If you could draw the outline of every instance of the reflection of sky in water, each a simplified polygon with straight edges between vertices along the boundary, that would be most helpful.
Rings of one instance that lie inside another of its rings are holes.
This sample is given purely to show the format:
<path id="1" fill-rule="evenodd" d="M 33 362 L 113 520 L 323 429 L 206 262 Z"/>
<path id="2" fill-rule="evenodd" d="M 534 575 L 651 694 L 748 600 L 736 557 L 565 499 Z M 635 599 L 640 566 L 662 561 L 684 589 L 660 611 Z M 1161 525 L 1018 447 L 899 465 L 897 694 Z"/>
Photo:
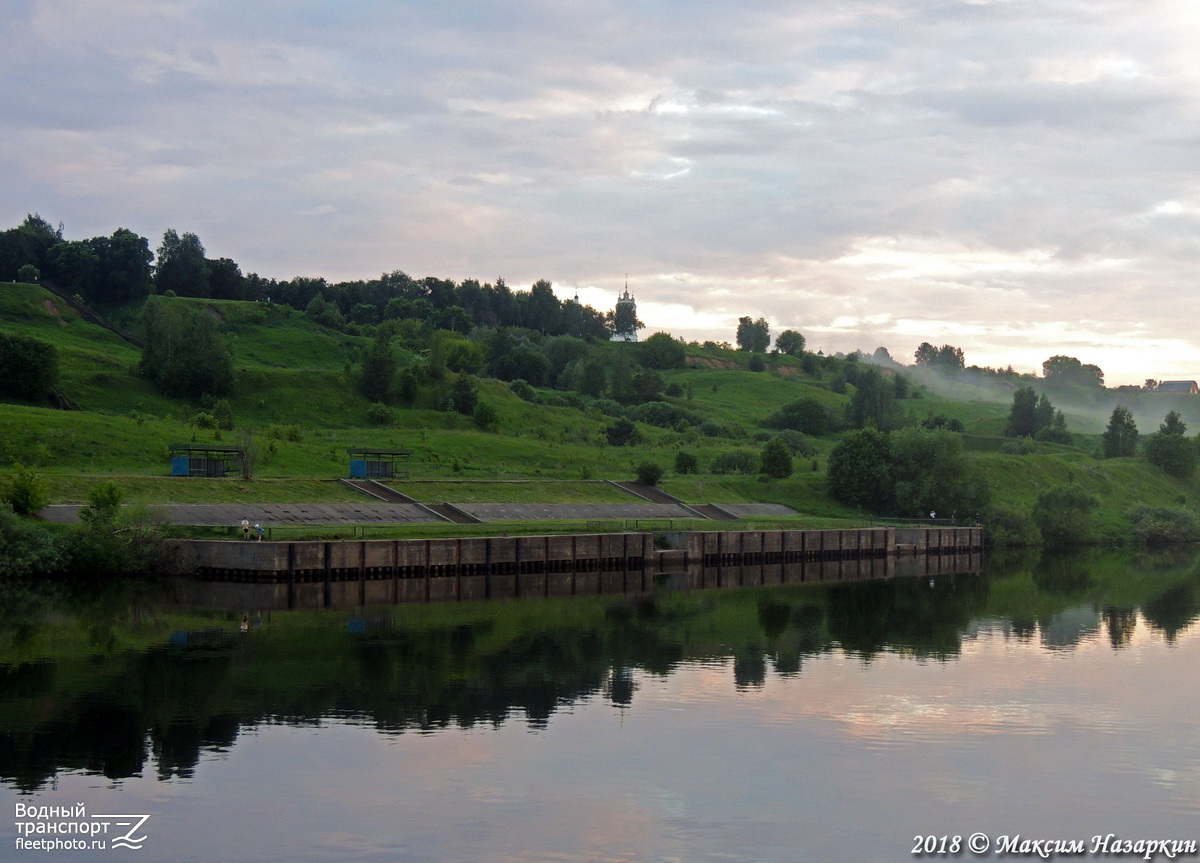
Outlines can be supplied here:
<path id="1" fill-rule="evenodd" d="M 1037 637 L 1022 640 L 986 623 L 964 640 L 960 658 L 943 662 L 883 654 L 868 662 L 835 653 L 806 658 L 797 676 L 768 674 L 763 687 L 737 690 L 731 662 L 685 665 L 666 678 L 635 671 L 634 705 L 622 711 L 597 695 L 562 709 L 540 731 L 515 718 L 498 728 L 453 729 L 433 734 L 386 734 L 340 719 L 306 727 L 263 725 L 243 731 L 230 751 L 205 754 L 190 780 L 127 779 L 111 792 L 101 778 L 66 773 L 32 800 L 49 806 L 84 800 L 92 812 L 117 809 L 152 813 L 145 851 L 108 853 L 109 859 L 208 860 L 597 861 L 885 861 L 907 859 L 916 834 L 1018 834 L 1030 838 L 1086 839 L 1109 831 L 1128 838 L 1200 838 L 1200 697 L 1194 686 L 1200 636 L 1186 632 L 1169 645 L 1142 622 L 1126 648 L 1114 652 L 1101 626 L 1082 634 L 1071 649 L 1047 649 Z M 0 795 L 8 813 L 16 797 L 7 788 Z"/>

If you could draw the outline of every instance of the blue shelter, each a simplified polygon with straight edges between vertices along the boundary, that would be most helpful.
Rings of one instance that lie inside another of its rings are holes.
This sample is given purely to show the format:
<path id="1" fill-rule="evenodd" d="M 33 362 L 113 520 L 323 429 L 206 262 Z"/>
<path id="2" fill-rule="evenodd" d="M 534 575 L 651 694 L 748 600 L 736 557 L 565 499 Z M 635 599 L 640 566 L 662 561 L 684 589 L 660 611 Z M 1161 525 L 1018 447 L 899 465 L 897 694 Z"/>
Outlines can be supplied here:
<path id="1" fill-rule="evenodd" d="M 349 458 L 350 478 L 390 478 L 407 475 L 407 468 L 397 472 L 396 462 L 407 462 L 412 452 L 407 450 L 389 450 L 358 448 L 347 449 Z"/>

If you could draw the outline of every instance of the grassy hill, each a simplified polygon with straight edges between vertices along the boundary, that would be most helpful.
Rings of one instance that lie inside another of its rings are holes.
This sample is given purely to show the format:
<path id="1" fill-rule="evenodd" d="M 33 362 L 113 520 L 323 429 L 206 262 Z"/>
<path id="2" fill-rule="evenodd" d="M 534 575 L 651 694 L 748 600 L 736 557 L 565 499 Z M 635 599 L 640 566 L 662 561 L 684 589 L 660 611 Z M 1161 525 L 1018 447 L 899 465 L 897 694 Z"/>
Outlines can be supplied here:
<path id="1" fill-rule="evenodd" d="M 215 319 L 233 347 L 238 383 L 230 402 L 235 430 L 217 431 L 195 425 L 203 404 L 161 396 L 138 372 L 141 349 L 112 332 L 87 321 L 67 303 L 34 285 L 0 285 L 0 330 L 25 334 L 56 345 L 60 356 L 62 392 L 82 410 L 65 412 L 42 404 L 0 403 L 0 475 L 18 460 L 48 479 L 55 502 L 79 502 L 98 483 L 116 477 L 131 500 L 146 502 L 248 501 L 293 502 L 355 500 L 354 494 L 334 480 L 347 473 L 346 447 L 411 449 L 410 478 L 427 500 L 598 501 L 609 499 L 595 480 L 632 478 L 636 464 L 652 460 L 668 469 L 662 488 L 688 502 L 780 502 L 816 518 L 862 519 L 863 515 L 828 498 L 823 473 L 838 434 L 811 439 L 816 455 L 795 458 L 796 473 L 786 480 L 706 473 L 716 457 L 732 450 L 758 451 L 774 433 L 760 423 L 785 403 L 810 397 L 840 416 L 850 399 L 831 373 L 787 356 L 769 357 L 764 371 L 749 371 L 747 354 L 710 346 L 688 348 L 688 367 L 660 372 L 666 386 L 683 395 L 665 400 L 709 420 L 714 428 L 685 425 L 672 430 L 639 423 L 640 442 L 632 446 L 609 446 L 604 430 L 613 420 L 594 406 L 578 409 L 566 395 L 542 389 L 540 402 L 522 400 L 502 381 L 482 379 L 478 396 L 496 409 L 499 421 L 492 431 L 478 430 L 469 417 L 441 410 L 396 408 L 386 426 L 369 422 L 370 403 L 357 391 L 357 367 L 371 339 L 321 327 L 290 307 L 250 302 L 180 299 Z M 1031 456 L 1001 454 L 1008 408 L 1003 392 L 959 384 L 954 397 L 922 387 L 898 403 L 913 422 L 939 415 L 963 422 L 965 447 L 991 488 L 994 502 L 1028 511 L 1040 490 L 1058 483 L 1077 482 L 1102 499 L 1101 534 L 1115 537 L 1129 531 L 1124 512 L 1137 505 L 1200 507 L 1200 484 L 1169 478 L 1139 458 L 1098 460 L 1097 411 L 1065 410 L 1075 437 L 1075 447 L 1037 443 Z M 258 453 L 254 480 L 170 479 L 167 446 L 173 442 L 241 442 L 249 434 Z M 670 470 L 680 450 L 695 454 L 702 469 L 699 475 L 675 476 Z M 614 359 L 638 346 L 613 344 L 601 347 Z M 535 484 L 479 485 L 500 480 L 540 480 Z M 413 355 L 400 348 L 401 363 Z"/>

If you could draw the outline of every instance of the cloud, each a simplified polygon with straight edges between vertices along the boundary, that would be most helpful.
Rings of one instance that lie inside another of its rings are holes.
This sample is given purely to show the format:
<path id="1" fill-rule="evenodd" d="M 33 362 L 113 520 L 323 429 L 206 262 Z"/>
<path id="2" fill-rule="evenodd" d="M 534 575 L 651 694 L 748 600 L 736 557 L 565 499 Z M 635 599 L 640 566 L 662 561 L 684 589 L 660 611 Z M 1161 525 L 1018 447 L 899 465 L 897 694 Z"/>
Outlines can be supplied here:
<path id="1" fill-rule="evenodd" d="M 1107 369 L 1110 382 L 1165 376 L 1161 345 L 1188 346 L 1172 374 L 1195 377 L 1190 316 L 1200 194 L 1193 167 L 1200 136 L 1200 66 L 1193 53 L 1200 17 L 1187 2 L 875 0 L 834 4 L 762 3 L 750 10 L 721 3 L 365 2 L 350 10 L 331 2 L 234 4 L 228 0 L 23 0 L 0 8 L 0 44 L 8 58 L 0 92 L 7 133 L 0 141 L 1 219 L 11 226 L 32 210 L 65 223 L 70 236 L 91 236 L 124 224 L 156 240 L 167 227 L 198 232 L 209 249 L 263 275 L 362 278 L 399 268 L 413 273 L 588 285 L 615 295 L 628 271 L 650 327 L 724 340 L 723 324 L 745 313 L 827 338 L 826 351 L 884 344 L 903 357 L 922 339 L 908 330 L 957 320 L 968 361 L 1017 349 L 1013 329 L 1047 340 L 1020 350 L 1057 354 L 1081 306 L 1105 326 L 1091 328 L 1123 368 Z"/>

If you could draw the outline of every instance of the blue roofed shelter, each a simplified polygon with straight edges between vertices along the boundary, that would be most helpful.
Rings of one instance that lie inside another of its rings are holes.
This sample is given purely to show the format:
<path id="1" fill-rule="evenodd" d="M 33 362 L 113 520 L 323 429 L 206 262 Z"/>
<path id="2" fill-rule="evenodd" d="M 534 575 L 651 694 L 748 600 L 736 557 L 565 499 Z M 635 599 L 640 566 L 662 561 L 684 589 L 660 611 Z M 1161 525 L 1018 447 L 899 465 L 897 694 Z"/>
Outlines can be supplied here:
<path id="1" fill-rule="evenodd" d="M 237 474 L 241 472 L 246 460 L 246 451 L 244 447 L 236 446 L 221 446 L 213 444 L 170 444 L 171 476 L 182 476 L 223 477 L 227 474 Z"/>
<path id="2" fill-rule="evenodd" d="M 407 466 L 397 470 L 397 462 L 407 462 L 411 455 L 410 450 L 390 450 L 359 448 L 351 448 L 347 450 L 349 456 L 350 478 L 392 478 L 398 476 L 407 476 Z"/>

